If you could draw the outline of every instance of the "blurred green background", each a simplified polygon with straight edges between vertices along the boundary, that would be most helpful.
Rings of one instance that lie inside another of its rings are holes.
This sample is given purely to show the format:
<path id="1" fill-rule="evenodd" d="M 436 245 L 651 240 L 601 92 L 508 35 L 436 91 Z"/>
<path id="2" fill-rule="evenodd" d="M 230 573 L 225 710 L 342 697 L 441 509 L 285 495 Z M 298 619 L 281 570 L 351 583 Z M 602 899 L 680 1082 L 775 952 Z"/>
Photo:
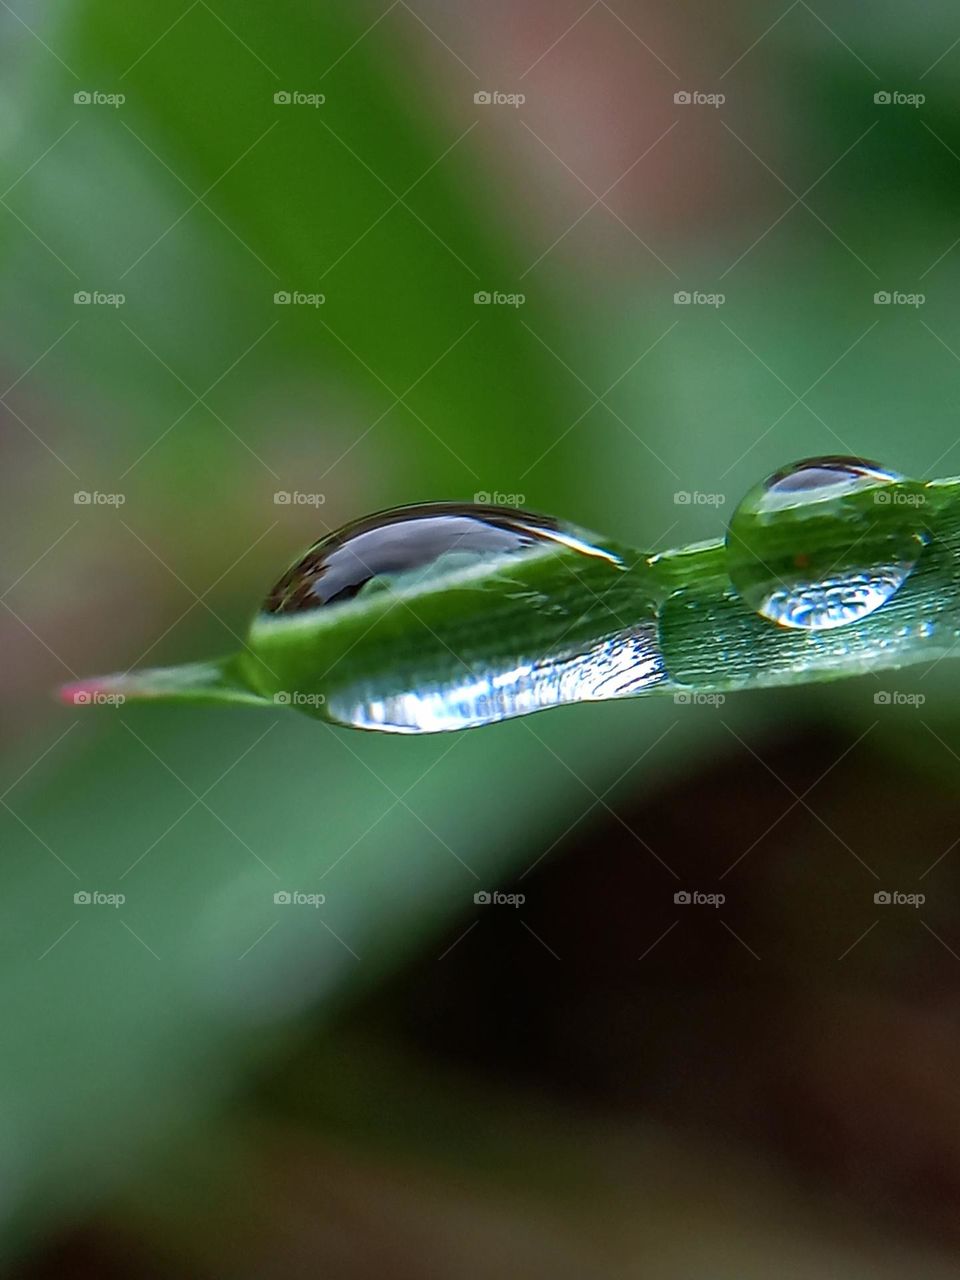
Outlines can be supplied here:
<path id="1" fill-rule="evenodd" d="M 2 737 L 0 919 L 0 1212 L 9 1274 L 478 1277 L 954 1276 L 960 1239 L 958 784 L 960 709 L 949 662 L 930 671 L 684 707 L 655 700 L 569 709 L 451 737 L 396 739 L 342 732 L 294 715 L 197 709 L 65 710 L 48 693 L 73 676 L 226 653 L 287 562 L 329 528 L 390 504 L 499 494 L 651 550 L 718 535 L 740 494 L 784 462 L 819 453 L 859 453 L 923 478 L 957 471 L 960 380 L 960 22 L 951 4 L 783 5 L 532 0 L 122 4 L 18 1 L 0 6 L 0 176 Z M 722 910 L 674 904 L 679 889 L 725 893 Z M 923 909 L 875 906 L 878 889 L 925 894 Z M 475 905 L 475 892 L 524 893 L 523 908 Z M 326 895 L 323 908 L 274 904 L 279 891 Z M 877 690 L 922 695 L 921 704 L 877 706 Z M 523 294 L 523 305 L 476 305 L 475 293 Z M 75 894 L 125 895 L 118 907 Z"/>

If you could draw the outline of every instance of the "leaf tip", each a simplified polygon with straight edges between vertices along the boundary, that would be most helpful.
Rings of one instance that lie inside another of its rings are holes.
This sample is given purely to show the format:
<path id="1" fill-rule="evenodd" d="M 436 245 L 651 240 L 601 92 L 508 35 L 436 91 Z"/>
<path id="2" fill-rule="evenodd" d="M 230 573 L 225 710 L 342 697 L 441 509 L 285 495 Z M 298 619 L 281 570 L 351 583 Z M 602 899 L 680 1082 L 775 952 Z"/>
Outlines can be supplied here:
<path id="1" fill-rule="evenodd" d="M 140 697 L 148 695 L 140 688 L 132 689 L 133 683 L 129 677 L 122 675 L 110 676 L 92 677 L 63 684 L 54 691 L 54 695 L 61 704 L 72 707 L 111 704 L 124 701 L 128 694 L 134 692 Z"/>

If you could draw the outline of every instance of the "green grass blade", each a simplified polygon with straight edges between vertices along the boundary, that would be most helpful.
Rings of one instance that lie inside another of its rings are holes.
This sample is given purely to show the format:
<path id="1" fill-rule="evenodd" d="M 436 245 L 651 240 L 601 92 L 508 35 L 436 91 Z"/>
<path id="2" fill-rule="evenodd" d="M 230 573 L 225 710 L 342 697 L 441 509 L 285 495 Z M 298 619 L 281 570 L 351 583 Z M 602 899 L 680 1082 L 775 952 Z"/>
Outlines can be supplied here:
<path id="1" fill-rule="evenodd" d="M 587 556 L 566 548 L 535 552 L 485 566 L 454 570 L 440 578 L 361 595 L 345 603 L 286 616 L 258 614 L 251 627 L 248 651 L 224 661 L 105 679 L 68 687 L 65 696 L 75 701 L 78 687 L 90 695 L 120 693 L 132 699 L 290 704 L 320 717 L 355 724 L 361 721 L 339 708 L 389 704 L 396 699 L 473 701 L 469 715 L 430 721 L 430 728 L 466 727 L 563 703 L 654 693 L 709 692 L 822 681 L 937 660 L 954 652 L 960 635 L 960 481 L 950 479 L 925 487 L 927 539 L 914 572 L 886 604 L 858 621 L 823 632 L 783 628 L 759 616 L 740 599 L 729 581 L 722 542 L 699 543 L 653 556 L 604 542 L 609 555 Z M 851 531 L 847 519 L 817 523 L 817 539 L 833 539 L 838 563 L 851 553 Z M 589 679 L 578 679 L 586 654 Z"/>

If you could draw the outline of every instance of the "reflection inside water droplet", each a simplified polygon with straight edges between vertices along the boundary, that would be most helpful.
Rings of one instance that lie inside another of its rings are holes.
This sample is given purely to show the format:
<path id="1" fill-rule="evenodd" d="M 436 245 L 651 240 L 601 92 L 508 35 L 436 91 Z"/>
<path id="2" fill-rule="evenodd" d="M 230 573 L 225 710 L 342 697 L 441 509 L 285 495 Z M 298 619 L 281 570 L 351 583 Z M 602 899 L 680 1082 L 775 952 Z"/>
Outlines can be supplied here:
<path id="1" fill-rule="evenodd" d="M 264 605 L 266 613 L 282 614 L 334 604 L 388 589 L 405 589 L 478 566 L 488 566 L 497 559 L 525 554 L 539 547 L 564 547 L 619 564 L 618 557 L 589 543 L 551 518 L 507 508 L 465 504 L 439 503 L 398 508 L 357 520 L 316 543 L 281 579 Z"/>
<path id="2" fill-rule="evenodd" d="M 926 537 L 920 512 L 923 499 L 921 488 L 892 471 L 854 457 L 823 457 L 801 461 L 781 470 L 749 491 L 733 514 L 726 538 L 729 575 L 739 595 L 759 614 L 784 627 L 819 630 L 841 626 L 863 618 L 887 602 L 904 583 L 916 564 Z"/>
<path id="3" fill-rule="evenodd" d="M 356 522 L 318 542 L 280 579 L 253 625 L 251 641 L 286 690 L 323 692 L 324 700 L 317 714 L 349 726 L 403 733 L 433 732 L 481 725 L 564 704 L 620 697 L 646 689 L 664 679 L 656 632 L 656 609 L 620 556 L 581 530 L 526 511 L 477 505 L 433 504 L 385 512 Z"/>
<path id="4" fill-rule="evenodd" d="M 564 652 L 502 669 L 495 663 L 485 663 L 480 671 L 463 670 L 462 678 L 423 683 L 416 688 L 380 693 L 375 684 L 329 697 L 328 706 L 330 717 L 352 727 L 407 733 L 448 731 L 488 724 L 561 705 L 620 698 L 646 690 L 665 679 L 654 623 L 608 637 L 580 653 Z"/>

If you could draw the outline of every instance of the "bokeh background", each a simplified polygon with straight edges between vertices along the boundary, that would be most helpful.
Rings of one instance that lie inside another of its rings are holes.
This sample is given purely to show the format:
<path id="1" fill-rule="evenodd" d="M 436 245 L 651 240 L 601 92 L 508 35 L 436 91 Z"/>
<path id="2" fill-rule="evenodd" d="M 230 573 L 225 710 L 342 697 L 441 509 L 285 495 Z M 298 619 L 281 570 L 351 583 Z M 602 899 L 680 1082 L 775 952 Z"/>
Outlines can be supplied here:
<path id="1" fill-rule="evenodd" d="M 740 494 L 780 464 L 817 453 L 860 453 L 922 478 L 960 470 L 960 18 L 945 0 L 767 4 L 604 0 L 273 0 L 0 2 L 0 424 L 2 759 L 0 763 L 0 1212 L 5 1273 L 20 1276 L 622 1277 L 952 1277 L 960 1250 L 960 810 L 960 708 L 951 666 L 689 707 L 655 699 L 572 709 L 450 737 L 398 739 L 339 731 L 292 714 L 176 708 L 65 709 L 48 693 L 73 676 L 227 653 L 276 577 L 305 545 L 346 520 L 395 503 L 499 494 L 651 550 L 718 535 Z M 326 895 L 323 908 L 273 903 L 279 891 Z M 522 906 L 476 905 L 475 893 L 523 894 Z M 674 902 L 681 891 L 724 895 L 721 907 Z M 892 891 L 924 895 L 921 907 L 874 902 Z M 76 894 L 124 895 L 122 906 L 75 902 Z M 494 291 L 523 302 L 476 304 Z"/>

